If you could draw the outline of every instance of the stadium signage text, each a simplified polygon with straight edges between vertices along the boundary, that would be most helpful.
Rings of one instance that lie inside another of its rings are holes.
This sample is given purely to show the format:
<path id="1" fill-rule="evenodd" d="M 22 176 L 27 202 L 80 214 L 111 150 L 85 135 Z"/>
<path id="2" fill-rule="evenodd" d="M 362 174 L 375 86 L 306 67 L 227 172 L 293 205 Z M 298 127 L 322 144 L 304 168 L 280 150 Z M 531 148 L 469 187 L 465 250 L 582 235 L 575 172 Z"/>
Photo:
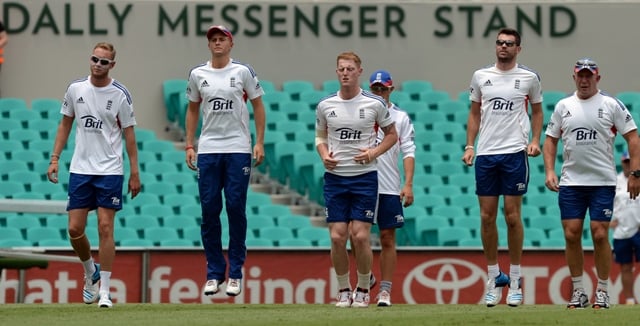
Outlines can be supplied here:
<path id="1" fill-rule="evenodd" d="M 342 38 L 352 37 L 365 38 L 407 38 L 408 12 L 411 5 L 302 4 L 262 4 L 238 5 L 233 3 L 219 4 L 198 3 L 166 4 L 159 2 L 154 9 L 157 21 L 146 23 L 154 25 L 158 36 L 180 35 L 185 36 L 203 36 L 210 24 L 225 24 L 235 33 L 248 37 L 291 38 L 328 36 Z M 137 16 L 136 9 L 143 10 L 139 3 L 84 3 L 80 2 L 60 3 L 45 1 L 37 8 L 17 2 L 3 2 L 2 7 L 2 19 L 9 34 L 29 33 L 36 35 L 126 35 L 129 29 L 138 28 L 137 24 L 131 23 Z M 481 37 L 491 37 L 500 27 L 511 26 L 528 33 L 553 38 L 570 36 L 576 30 L 577 16 L 569 7 L 558 5 L 505 8 L 487 5 L 436 6 L 432 16 L 424 19 L 433 21 L 437 27 L 429 33 L 438 38 L 450 38 L 462 33 L 468 38 Z"/>

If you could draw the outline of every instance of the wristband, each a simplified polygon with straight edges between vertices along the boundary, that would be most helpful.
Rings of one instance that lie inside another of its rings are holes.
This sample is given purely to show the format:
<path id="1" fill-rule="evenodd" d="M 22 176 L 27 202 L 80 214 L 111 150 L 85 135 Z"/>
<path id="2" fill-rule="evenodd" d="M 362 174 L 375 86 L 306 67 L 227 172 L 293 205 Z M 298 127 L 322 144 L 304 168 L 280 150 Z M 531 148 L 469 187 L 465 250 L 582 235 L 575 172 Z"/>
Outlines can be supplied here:
<path id="1" fill-rule="evenodd" d="M 194 146 L 186 146 L 185 149 L 185 151 L 192 150 L 194 149 Z"/>
<path id="2" fill-rule="evenodd" d="M 474 148 L 474 146 L 470 145 L 468 145 L 464 147 L 464 149 L 465 151 L 470 149 L 473 150 Z"/>

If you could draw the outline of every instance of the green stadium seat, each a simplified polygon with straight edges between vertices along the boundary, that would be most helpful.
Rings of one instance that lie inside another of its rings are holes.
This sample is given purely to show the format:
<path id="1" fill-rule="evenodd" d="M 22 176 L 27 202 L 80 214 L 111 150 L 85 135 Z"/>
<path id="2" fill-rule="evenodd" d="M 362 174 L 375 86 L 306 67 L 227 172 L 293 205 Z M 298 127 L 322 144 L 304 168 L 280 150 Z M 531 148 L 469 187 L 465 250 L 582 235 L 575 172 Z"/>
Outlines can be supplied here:
<path id="1" fill-rule="evenodd" d="M 525 228 L 524 233 L 524 238 L 531 242 L 532 245 L 536 247 L 540 247 L 543 245 L 544 241 L 548 239 L 546 232 L 542 229 L 538 228 L 534 228 L 528 227 L 530 228 Z"/>
<path id="2" fill-rule="evenodd" d="M 156 245 L 160 245 L 160 242 L 164 240 L 175 239 L 179 239 L 178 231 L 174 228 L 155 226 L 157 227 L 148 227 L 144 228 L 143 233 L 144 239 L 150 240 Z"/>
<path id="3" fill-rule="evenodd" d="M 401 82 L 400 88 L 403 92 L 407 93 L 411 96 L 412 100 L 420 100 L 419 94 L 422 92 L 429 91 L 433 89 L 432 83 L 428 81 L 424 80 L 405 80 Z"/>
<path id="4" fill-rule="evenodd" d="M 134 215 L 130 216 L 124 216 L 124 224 L 127 228 L 135 230 L 138 232 L 150 227 L 159 227 L 159 221 L 156 216 L 144 215 Z"/>
<path id="5" fill-rule="evenodd" d="M 48 239 L 44 239 L 40 240 L 36 243 L 38 247 L 71 247 L 71 245 L 69 241 L 65 239 L 56 239 L 50 238 Z"/>
<path id="6" fill-rule="evenodd" d="M 288 80 L 283 82 L 282 87 L 283 91 L 289 94 L 290 98 L 294 100 L 301 100 L 301 93 L 305 91 L 312 90 L 315 88 L 313 83 L 309 81 L 305 80 Z"/>
<path id="7" fill-rule="evenodd" d="M 182 238 L 188 240 L 192 242 L 196 245 L 200 245 L 202 241 L 201 234 L 201 227 L 199 226 L 190 226 L 192 227 L 187 227 L 183 228 L 182 233 Z M 223 231 L 223 235 L 224 237 L 224 233 L 228 233 Z M 223 240 L 223 242 L 223 247 L 225 244 Z"/>
<path id="8" fill-rule="evenodd" d="M 306 90 L 299 93 L 299 97 L 298 101 L 302 102 L 307 104 L 308 108 L 308 110 L 315 110 L 317 106 L 318 103 L 324 98 L 329 95 L 329 94 L 321 90 L 315 90 L 311 89 L 313 90 Z"/>
<path id="9" fill-rule="evenodd" d="M 8 118 L 11 111 L 18 110 L 29 110 L 26 102 L 24 99 L 20 98 L 4 97 L 6 98 L 0 98 L 0 115 L 4 118 Z"/>
<path id="10" fill-rule="evenodd" d="M 631 111 L 636 111 L 640 108 L 635 108 L 633 107 L 634 103 L 636 103 L 640 102 L 640 92 L 636 91 L 624 91 L 616 93 L 615 97 L 619 100 Z"/>
<path id="11" fill-rule="evenodd" d="M 437 185 L 429 186 L 429 193 L 436 194 L 449 198 L 453 196 L 461 195 L 463 193 L 462 190 L 459 186 L 455 185 L 447 184 L 443 184 L 441 185 Z"/>
<path id="12" fill-rule="evenodd" d="M 17 172 L 29 172 L 29 167 L 27 162 L 18 160 L 12 160 L 4 161 L 0 160 L 0 176 L 1 180 L 8 180 L 8 175 Z M 47 162 L 48 165 L 48 161 Z"/>
<path id="13" fill-rule="evenodd" d="M 260 79 L 259 82 L 265 93 L 269 93 L 271 92 L 278 91 L 274 82 L 269 80 Z"/>
<path id="14" fill-rule="evenodd" d="M 6 238 L 0 237 L 0 248 L 8 248 L 25 247 L 29 247 L 33 246 L 31 242 L 27 240 L 15 238 Z"/>
<path id="15" fill-rule="evenodd" d="M 437 130 L 437 125 L 443 123 L 448 122 L 447 116 L 444 112 L 438 111 L 426 110 L 423 110 L 415 112 L 413 120 L 414 125 L 418 124 L 422 124 L 426 130 Z"/>
<path id="16" fill-rule="evenodd" d="M 564 238 L 549 238 L 544 240 L 540 242 L 540 247 L 545 248 L 562 248 L 564 249 L 566 245 Z"/>
<path id="17" fill-rule="evenodd" d="M 294 164 L 294 160 L 302 153 L 308 152 L 305 144 L 300 142 L 288 142 L 284 143 L 275 144 L 274 151 L 274 162 L 270 163 L 273 166 L 278 168 L 269 170 L 269 175 L 274 179 L 278 180 L 281 184 L 288 185 L 291 178 L 295 177 Z M 304 160 L 309 158 L 308 155 Z"/>
<path id="18" fill-rule="evenodd" d="M 28 109 L 24 110 L 13 110 L 9 112 L 9 119 L 14 120 L 20 122 L 22 128 L 27 128 L 31 129 L 30 124 L 34 123 L 33 122 L 42 120 L 40 115 L 38 112 Z M 44 120 L 47 121 L 52 121 L 56 126 L 52 129 L 56 130 L 57 126 L 56 120 Z"/>
<path id="19" fill-rule="evenodd" d="M 121 241 L 120 242 L 120 246 L 123 247 L 153 247 L 154 245 L 153 241 L 146 239 L 125 239 Z"/>
<path id="20" fill-rule="evenodd" d="M 418 94 L 419 100 L 424 102 L 428 104 L 431 110 L 437 110 L 437 103 L 443 100 L 451 99 L 449 95 L 446 91 L 436 90 L 429 90 L 427 91 L 423 91 Z"/>
<path id="21" fill-rule="evenodd" d="M 0 240 L 9 240 L 13 239 L 18 240 L 24 240 L 23 234 L 22 233 L 21 228 L 17 227 L 10 226 L 6 226 L 4 227 L 0 227 Z"/>
<path id="22" fill-rule="evenodd" d="M 307 227 L 302 227 L 297 230 L 297 238 L 306 239 L 312 242 L 313 246 L 319 246 L 321 242 L 327 240 L 325 239 L 330 239 L 330 234 L 328 228 L 322 227 L 309 226 Z"/>
<path id="23" fill-rule="evenodd" d="M 140 128 L 136 128 L 134 129 L 135 133 L 136 141 L 138 143 L 144 143 L 148 141 L 158 140 L 156 133 L 153 130 L 149 129 Z M 138 146 L 141 147 L 143 146 Z"/>
<path id="24" fill-rule="evenodd" d="M 295 238 L 292 229 L 287 227 L 275 226 L 270 227 L 264 227 L 259 230 L 259 238 L 264 239 L 270 240 L 275 246 L 279 246 L 280 241 L 286 239 Z"/>
<path id="25" fill-rule="evenodd" d="M 289 239 L 285 239 L 279 240 L 279 247 L 301 247 L 305 248 L 308 247 L 312 247 L 313 245 L 312 241 L 306 239 L 298 238 L 287 238 Z"/>
<path id="26" fill-rule="evenodd" d="M 468 89 L 458 92 L 458 93 L 456 98 L 460 101 L 464 103 L 469 107 L 471 102 L 469 98 L 470 93 Z"/>
<path id="27" fill-rule="evenodd" d="M 16 214 L 11 216 L 7 217 L 6 222 L 7 227 L 21 229 L 24 233 L 29 229 L 37 228 L 42 227 L 42 224 L 38 217 L 38 216 L 30 214 Z"/>
<path id="28" fill-rule="evenodd" d="M 434 194 L 430 193 L 431 194 L 414 194 L 414 205 L 419 205 L 427 209 L 427 213 L 430 215 L 434 208 L 446 205 L 446 201 L 445 197 L 438 194 Z"/>
<path id="29" fill-rule="evenodd" d="M 538 215 L 533 217 L 529 218 L 529 229 L 539 229 L 544 231 L 548 234 L 555 229 L 562 229 L 560 218 L 555 216 Z"/>
<path id="30" fill-rule="evenodd" d="M 266 93 L 262 96 L 263 104 L 264 102 L 266 112 L 270 113 L 276 111 L 282 111 L 282 108 L 280 107 L 280 103 L 285 102 L 292 101 L 291 97 L 288 93 L 281 91 L 272 92 Z"/>
<path id="31" fill-rule="evenodd" d="M 279 216 L 286 215 L 290 215 L 291 211 L 287 206 L 278 204 L 267 204 L 263 205 L 257 206 L 257 214 L 268 216 L 274 218 L 278 218 Z"/>
<path id="32" fill-rule="evenodd" d="M 114 239 L 118 245 L 119 244 L 123 242 L 121 241 L 132 239 L 139 239 L 140 237 L 138 232 L 136 229 L 128 227 L 115 227 L 114 230 Z"/>
<path id="33" fill-rule="evenodd" d="M 42 139 L 39 132 L 35 130 L 25 129 L 17 129 L 9 131 L 8 139 L 20 141 L 25 149 L 28 148 L 28 144 L 29 142 Z"/>
<path id="34" fill-rule="evenodd" d="M 49 157 L 45 157 L 43 153 L 39 151 L 29 150 L 24 150 L 20 149 L 12 152 L 11 155 L 11 160 L 23 162 L 26 162 L 29 169 L 31 173 L 46 173 L 46 170 L 42 171 L 34 171 L 34 163 L 44 161 L 49 162 Z"/>
<path id="35" fill-rule="evenodd" d="M 304 166 L 309 166 L 314 164 L 320 160 L 319 155 L 314 151 L 304 151 L 293 155 L 283 157 L 282 164 L 286 171 L 286 175 L 288 178 L 290 188 L 302 195 L 305 195 L 306 188 L 305 187 L 304 176 L 302 175 Z"/>
<path id="36" fill-rule="evenodd" d="M 26 190 L 24 185 L 20 182 L 14 181 L 3 181 L 1 186 L 0 187 L 0 198 L 13 198 L 13 195 L 17 193 L 23 192 Z"/>
<path id="37" fill-rule="evenodd" d="M 462 239 L 458 242 L 458 246 L 461 247 L 478 247 L 482 248 L 482 239 L 477 237 L 476 238 L 472 238 Z"/>
<path id="38" fill-rule="evenodd" d="M 259 192 L 249 191 L 247 194 L 247 215 L 254 214 L 258 214 L 258 207 L 262 205 L 272 205 L 273 203 L 269 194 Z"/>
<path id="39" fill-rule="evenodd" d="M 180 97 L 186 97 L 186 90 L 188 82 L 186 79 L 169 79 L 162 82 L 162 88 L 167 120 L 170 122 L 178 123 L 179 120 L 185 118 L 182 115 L 185 109 L 180 108 Z"/>
<path id="40" fill-rule="evenodd" d="M 448 176 L 446 175 L 465 173 L 465 170 L 462 164 L 457 164 L 450 162 L 436 162 L 431 165 L 431 173 L 441 176 Z M 437 150 L 440 152 L 444 151 L 445 143 L 441 143 L 444 148 Z M 451 145 L 448 146 L 451 152 Z"/>
<path id="41" fill-rule="evenodd" d="M 168 151 L 175 151 L 177 150 L 175 146 L 172 142 L 165 140 L 161 140 L 157 139 L 159 140 L 152 140 L 144 142 L 141 149 L 147 152 L 151 152 L 156 154 L 159 155 L 163 152 Z"/>
<path id="42" fill-rule="evenodd" d="M 178 194 L 178 190 L 176 185 L 172 183 L 162 182 L 150 182 L 142 185 L 142 191 L 149 194 L 157 195 L 162 200 L 164 196 L 171 194 Z"/>
<path id="43" fill-rule="evenodd" d="M 164 239 L 159 242 L 160 247 L 193 247 L 195 246 L 194 242 L 191 241 L 186 239 Z"/>
<path id="44" fill-rule="evenodd" d="M 249 238 L 245 240 L 245 245 L 248 247 L 274 247 L 273 242 L 267 239 L 257 238 Z"/>
<path id="45" fill-rule="evenodd" d="M 311 219 L 307 216 L 297 215 L 282 215 L 275 218 L 277 226 L 282 226 L 287 227 L 293 230 L 294 234 L 298 237 L 298 230 L 303 228 L 312 227 Z"/>
<path id="46" fill-rule="evenodd" d="M 62 103 L 59 99 L 53 98 L 34 98 L 31 102 L 31 110 L 39 113 L 42 119 L 50 119 L 59 116 L 62 105 Z"/>
<path id="47" fill-rule="evenodd" d="M 566 92 L 560 91 L 547 90 L 543 92 L 543 107 L 545 112 L 545 120 L 548 121 L 548 119 L 546 116 L 550 116 L 553 111 L 554 111 L 556 103 L 565 97 L 571 95 Z"/>
<path id="48" fill-rule="evenodd" d="M 322 82 L 322 89 L 325 93 L 329 94 L 331 93 L 335 93 L 340 90 L 341 86 L 341 84 L 339 80 L 335 79 L 329 79 L 331 80 L 326 80 Z"/>
<path id="49" fill-rule="evenodd" d="M 276 227 L 275 219 L 271 216 L 263 215 L 247 215 L 247 230 L 251 232 L 254 237 L 259 237 L 260 230 L 267 227 Z"/>
<path id="50" fill-rule="evenodd" d="M 454 226 L 450 227 L 442 227 L 437 230 L 437 240 L 439 246 L 458 246 L 461 239 L 466 239 L 473 238 L 471 231 L 465 227 L 459 227 Z"/>
<path id="51" fill-rule="evenodd" d="M 469 107 L 466 102 L 463 102 L 456 99 L 446 99 L 440 101 L 436 103 L 438 111 L 444 113 L 449 121 L 461 123 L 466 123 L 469 112 Z M 460 118 L 465 118 L 461 121 L 458 121 L 462 119 Z"/>
<path id="52" fill-rule="evenodd" d="M 147 204 L 140 206 L 140 215 L 148 215 L 153 216 L 157 218 L 165 217 L 166 216 L 170 216 L 174 214 L 172 210 L 168 210 L 164 205 L 158 204 Z"/>
<path id="53" fill-rule="evenodd" d="M 411 95 L 411 94 L 404 92 L 400 90 L 394 90 L 390 95 L 390 101 L 393 103 L 397 103 L 410 101 L 412 100 Z"/>
<path id="54" fill-rule="evenodd" d="M 46 228 L 51 228 L 61 230 L 65 232 L 68 228 L 68 215 L 66 214 L 48 214 L 43 217 L 44 222 L 44 226 L 48 227 Z"/>
<path id="55" fill-rule="evenodd" d="M 439 245 L 438 242 L 438 229 L 450 226 L 448 218 L 439 216 L 432 215 L 427 218 L 420 219 L 416 220 L 416 239 L 418 239 L 420 245 L 433 246 Z"/>
<path id="56" fill-rule="evenodd" d="M 189 204 L 197 205 L 198 203 L 197 197 L 193 195 L 177 193 L 169 194 L 163 196 L 163 204 L 166 206 L 171 208 L 174 214 L 180 214 L 181 210 L 181 206 Z"/>
<path id="57" fill-rule="evenodd" d="M 191 176 L 196 174 L 190 170 L 189 170 L 185 162 L 186 156 L 184 152 L 176 150 L 166 151 L 159 154 L 160 158 L 159 158 L 161 162 L 172 163 L 175 167 L 176 171 L 185 172 L 190 172 Z M 163 179 L 165 177 L 161 176 Z"/>
<path id="58" fill-rule="evenodd" d="M 428 111 L 430 109 L 426 103 L 417 101 L 409 100 L 411 101 L 401 101 L 395 102 L 398 107 L 407 113 L 413 122 L 416 123 L 416 116 L 418 112 Z M 422 124 L 425 121 L 421 121 Z"/>
<path id="59" fill-rule="evenodd" d="M 199 223 L 195 216 L 177 215 L 167 216 L 162 218 L 162 224 L 164 227 L 173 228 L 177 230 L 181 230 L 186 228 L 191 227 L 199 226 Z"/>
<path id="60" fill-rule="evenodd" d="M 50 200 L 54 198 L 58 198 L 61 196 L 66 196 L 69 194 L 65 190 L 62 184 L 60 183 L 55 184 L 48 181 L 42 181 L 31 184 L 31 192 L 36 192 L 43 195 L 45 198 Z"/>
<path id="61" fill-rule="evenodd" d="M 5 119 L 0 119 L 0 134 L 1 132 L 3 142 L 9 140 L 9 132 L 13 130 L 17 130 L 22 128 L 22 126 L 20 122 L 19 121 L 7 118 L 3 118 Z M 14 149 L 18 147 L 12 147 L 2 146 L 3 149 L 11 148 Z M 20 148 L 22 148 L 22 143 L 19 143 Z"/>
<path id="62" fill-rule="evenodd" d="M 480 228 L 481 224 L 480 221 L 480 217 L 476 216 L 470 216 L 464 215 L 452 218 L 452 226 L 456 227 L 460 227 L 468 229 L 471 233 L 473 237 L 480 237 Z"/>
<path id="63" fill-rule="evenodd" d="M 45 227 L 39 226 L 37 227 L 31 227 L 26 230 L 26 240 L 31 241 L 35 246 L 39 241 L 47 239 L 60 240 L 64 240 L 60 231 L 61 230 Z"/>
<path id="64" fill-rule="evenodd" d="M 289 119 L 296 121 L 300 121 L 299 115 L 303 113 L 313 113 L 315 121 L 315 110 L 310 110 L 309 106 L 307 103 L 300 101 L 286 100 L 279 102 L 279 109 L 281 110 L 275 112 L 281 112 L 286 113 Z M 271 111 L 266 119 L 270 120 L 272 112 Z"/>

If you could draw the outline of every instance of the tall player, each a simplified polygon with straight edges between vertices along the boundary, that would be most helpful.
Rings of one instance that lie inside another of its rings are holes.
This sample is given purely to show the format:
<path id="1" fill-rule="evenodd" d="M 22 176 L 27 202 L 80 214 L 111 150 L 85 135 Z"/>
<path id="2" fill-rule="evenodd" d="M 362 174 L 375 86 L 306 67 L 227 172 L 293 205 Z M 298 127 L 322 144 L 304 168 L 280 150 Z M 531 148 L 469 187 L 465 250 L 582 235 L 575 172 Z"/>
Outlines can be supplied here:
<path id="1" fill-rule="evenodd" d="M 71 161 L 67 209 L 69 217 L 68 231 L 71 245 L 84 266 L 85 282 L 83 289 L 83 301 L 89 305 L 99 299 L 99 307 L 109 308 L 113 306 L 110 296 L 110 280 L 115 253 L 115 247 L 113 234 L 115 213 L 122 208 L 123 168 L 123 154 L 122 137 L 124 136 L 130 167 L 128 189 L 133 199 L 141 189 L 134 127 L 136 122 L 130 93 L 124 85 L 109 76 L 110 70 L 114 68 L 116 52 L 112 43 L 101 42 L 96 45 L 90 58 L 90 76 L 72 82 L 67 89 L 61 110 L 62 116 L 57 132 L 47 174 L 50 181 L 57 184 L 59 170 L 58 161 L 69 136 L 74 119 L 76 121 L 76 133 L 74 153 Z M 85 234 L 88 212 L 97 208 L 99 241 L 99 264 L 95 263 L 91 255 L 90 244 Z"/>
<path id="2" fill-rule="evenodd" d="M 521 216 L 522 197 L 527 191 L 529 176 L 528 156 L 540 156 L 540 138 L 543 122 L 541 79 L 537 73 L 522 65 L 517 64 L 516 59 L 521 50 L 521 36 L 515 29 L 503 28 L 498 33 L 495 43 L 496 63 L 474 72 L 470 87 L 471 106 L 467 126 L 467 141 L 462 159 L 465 164 L 471 167 L 475 155 L 476 193 L 479 199 L 481 219 L 481 234 L 485 258 L 488 265 L 488 278 L 485 302 L 488 307 L 492 307 L 499 303 L 502 297 L 503 287 L 508 286 L 507 304 L 515 307 L 522 303 L 523 295 L 520 286 L 522 249 L 524 234 Z M 504 208 L 508 237 L 508 247 L 510 263 L 509 276 L 502 272 L 498 263 L 498 234 L 496 220 L 500 195 L 504 196 Z M 532 109 L 530 122 L 528 114 L 529 102 Z M 473 145 L 478 136 L 477 152 Z"/>
<path id="3" fill-rule="evenodd" d="M 242 288 L 242 270 L 246 257 L 246 247 L 245 243 L 247 228 L 246 209 L 247 193 L 251 171 L 252 155 L 255 160 L 254 166 L 261 164 L 264 158 L 264 146 L 265 112 L 262 100 L 263 90 L 252 66 L 233 60 L 230 55 L 233 44 L 233 35 L 226 27 L 218 25 L 209 27 L 206 35 L 211 56 L 211 60 L 192 69 L 189 75 L 187 93 L 189 101 L 186 117 L 186 162 L 189 168 L 198 171 L 198 183 L 202 212 L 201 235 L 207 263 L 204 295 L 212 295 L 218 292 L 222 283 L 226 280 L 226 272 L 227 262 L 222 252 L 220 214 L 223 207 L 222 198 L 223 191 L 228 219 L 230 240 L 228 248 L 229 272 L 229 280 L 226 286 L 226 294 L 230 296 L 240 295 Z M 250 100 L 253 106 L 256 131 L 254 148 L 252 150 L 248 108 L 245 102 L 246 97 Z M 198 140 L 197 155 L 194 146 L 200 111 L 203 115 L 202 132 Z"/>
<path id="4" fill-rule="evenodd" d="M 372 257 L 370 242 L 370 233 L 376 208 L 378 187 L 378 176 L 375 162 L 377 158 L 393 146 L 397 141 L 397 134 L 386 104 L 381 98 L 364 91 L 360 87 L 359 79 L 363 71 L 360 57 L 352 52 L 344 52 L 338 55 L 336 73 L 341 85 L 340 89 L 337 93 L 322 100 L 318 103 L 316 111 L 316 146 L 326 170 L 324 177 L 324 197 L 326 205 L 326 220 L 329 225 L 331 241 L 331 258 L 337 277 L 339 288 L 336 307 L 368 307 L 370 298 L 369 292 Z M 357 289 L 352 292 L 349 276 L 349 258 L 346 245 L 349 238 L 355 250 L 357 271 Z M 382 141 L 376 146 L 377 128 L 381 128 L 385 135 Z"/>
<path id="5" fill-rule="evenodd" d="M 590 229 L 594 247 L 594 264 L 596 268 L 597 282 L 593 308 L 609 309 L 608 281 L 612 260 L 611 248 L 608 233 L 613 209 L 617 181 L 613 150 L 615 137 L 619 131 L 628 144 L 631 172 L 627 184 L 630 199 L 636 199 L 640 191 L 640 142 L 633 117 L 621 102 L 598 89 L 600 78 L 598 64 L 593 60 L 586 57 L 575 62 L 573 77 L 576 89 L 573 95 L 560 100 L 556 105 L 547 128 L 544 146 L 545 184 L 548 189 L 559 193 L 558 200 L 565 239 L 565 256 L 571 277 L 573 292 L 568 304 L 567 308 L 583 308 L 590 304 L 583 283 L 584 260 L 582 248 L 582 233 L 585 216 L 588 209 L 590 220 Z M 561 137 L 563 145 L 563 158 L 562 173 L 559 183 L 555 170 L 555 160 L 557 152 L 557 143 Z"/>

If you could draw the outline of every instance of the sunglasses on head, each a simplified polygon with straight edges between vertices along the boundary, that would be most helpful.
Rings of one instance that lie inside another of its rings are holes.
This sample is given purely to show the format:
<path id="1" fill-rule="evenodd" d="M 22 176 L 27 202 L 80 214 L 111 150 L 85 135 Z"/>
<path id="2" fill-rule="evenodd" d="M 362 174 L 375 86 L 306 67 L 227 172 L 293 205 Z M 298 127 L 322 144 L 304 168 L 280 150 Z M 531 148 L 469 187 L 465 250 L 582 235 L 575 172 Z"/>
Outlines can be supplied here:
<path id="1" fill-rule="evenodd" d="M 495 44 L 498 46 L 501 46 L 506 45 L 508 47 L 512 47 L 516 45 L 515 41 L 507 40 L 496 40 Z"/>
<path id="2" fill-rule="evenodd" d="M 90 59 L 93 63 L 98 64 L 105 66 L 109 65 L 114 62 L 113 60 L 104 58 L 98 58 L 97 56 L 93 55 L 90 58 Z"/>
<path id="3" fill-rule="evenodd" d="M 382 86 L 371 86 L 370 89 L 374 92 L 382 92 L 387 91 L 391 88 L 390 87 Z"/>

